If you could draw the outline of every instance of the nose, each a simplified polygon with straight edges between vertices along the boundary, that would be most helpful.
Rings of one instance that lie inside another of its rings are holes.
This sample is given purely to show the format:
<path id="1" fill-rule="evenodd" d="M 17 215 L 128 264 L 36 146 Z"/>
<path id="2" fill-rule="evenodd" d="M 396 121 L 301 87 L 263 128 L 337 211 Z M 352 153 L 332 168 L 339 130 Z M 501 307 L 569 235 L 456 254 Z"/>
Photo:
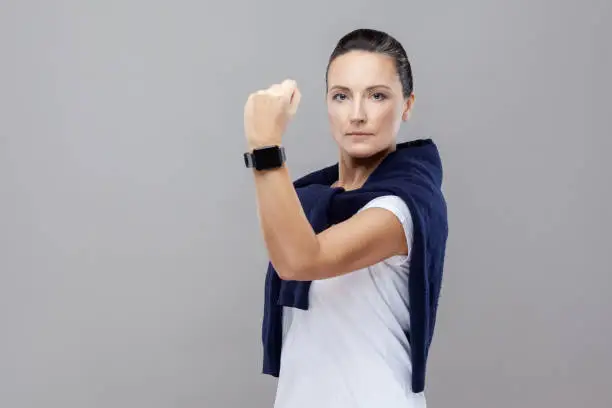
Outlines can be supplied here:
<path id="1" fill-rule="evenodd" d="M 360 98 L 355 98 L 350 114 L 350 121 L 354 123 L 362 123 L 366 121 L 367 117 L 364 105 Z"/>

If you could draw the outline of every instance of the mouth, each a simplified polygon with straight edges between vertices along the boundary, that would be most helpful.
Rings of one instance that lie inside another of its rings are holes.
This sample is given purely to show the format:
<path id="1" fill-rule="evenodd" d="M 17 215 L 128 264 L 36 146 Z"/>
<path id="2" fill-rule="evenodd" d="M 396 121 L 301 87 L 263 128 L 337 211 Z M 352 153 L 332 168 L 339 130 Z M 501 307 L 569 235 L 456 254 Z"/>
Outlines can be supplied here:
<path id="1" fill-rule="evenodd" d="M 373 133 L 363 132 L 350 132 L 345 134 L 348 136 L 373 136 Z"/>

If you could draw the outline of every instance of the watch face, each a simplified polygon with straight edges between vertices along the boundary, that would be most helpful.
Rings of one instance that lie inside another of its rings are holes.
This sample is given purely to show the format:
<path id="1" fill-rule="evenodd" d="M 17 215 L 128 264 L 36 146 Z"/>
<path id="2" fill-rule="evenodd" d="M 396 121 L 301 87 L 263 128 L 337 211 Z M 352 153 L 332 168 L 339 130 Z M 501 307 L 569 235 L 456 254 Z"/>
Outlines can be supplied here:
<path id="1" fill-rule="evenodd" d="M 259 170 L 273 168 L 278 167 L 282 165 L 283 161 L 281 150 L 278 146 L 271 146 L 254 150 L 253 153 L 255 165 L 255 168 Z"/>

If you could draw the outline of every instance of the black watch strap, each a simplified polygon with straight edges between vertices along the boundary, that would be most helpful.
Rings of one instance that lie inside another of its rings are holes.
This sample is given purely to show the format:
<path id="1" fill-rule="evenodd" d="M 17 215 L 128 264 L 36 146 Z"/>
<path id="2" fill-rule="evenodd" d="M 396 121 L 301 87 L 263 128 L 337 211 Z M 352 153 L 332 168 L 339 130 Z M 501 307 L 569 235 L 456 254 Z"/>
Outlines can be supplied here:
<path id="1" fill-rule="evenodd" d="M 282 166 L 286 160 L 285 148 L 281 146 L 267 146 L 265 147 L 257 148 L 250 152 L 244 152 L 244 158 L 245 166 L 248 168 L 254 168 L 257 170 L 264 170 L 277 168 Z"/>

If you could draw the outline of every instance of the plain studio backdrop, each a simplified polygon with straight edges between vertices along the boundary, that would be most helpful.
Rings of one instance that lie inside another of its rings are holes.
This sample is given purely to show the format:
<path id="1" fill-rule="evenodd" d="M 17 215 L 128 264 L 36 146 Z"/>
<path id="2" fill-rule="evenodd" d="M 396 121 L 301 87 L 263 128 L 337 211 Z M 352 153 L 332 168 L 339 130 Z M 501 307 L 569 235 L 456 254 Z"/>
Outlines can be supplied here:
<path id="1" fill-rule="evenodd" d="M 252 175 L 244 166 L 243 106 L 249 93 L 289 77 L 297 80 L 304 96 L 286 137 L 288 164 L 293 178 L 335 161 L 338 155 L 327 125 L 324 76 L 327 59 L 339 37 L 356 27 L 387 30 L 405 45 L 413 66 L 417 99 L 412 120 L 402 128 L 399 139 L 434 138 L 444 159 L 450 231 L 440 313 L 428 369 L 427 393 L 429 407 L 612 407 L 612 367 L 611 165 L 611 141 L 612 5 L 610 1 L 394 1 L 348 0 L 328 2 L 247 1 L 211 3 L 199 1 L 1 1 L 0 6 L 0 404 L 1 408 L 271 407 L 276 380 L 261 374 L 261 320 L 267 259 L 257 220 Z"/>

